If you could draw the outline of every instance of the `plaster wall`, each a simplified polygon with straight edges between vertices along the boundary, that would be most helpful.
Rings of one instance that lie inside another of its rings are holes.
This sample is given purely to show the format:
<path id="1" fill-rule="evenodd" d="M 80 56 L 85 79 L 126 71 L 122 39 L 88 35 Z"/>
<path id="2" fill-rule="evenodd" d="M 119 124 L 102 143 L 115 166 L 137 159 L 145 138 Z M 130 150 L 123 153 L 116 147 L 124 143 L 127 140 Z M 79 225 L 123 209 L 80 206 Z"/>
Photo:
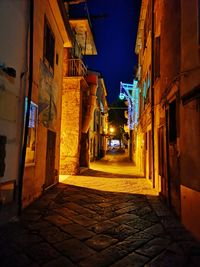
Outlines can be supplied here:
<path id="1" fill-rule="evenodd" d="M 195 0 L 190 2 L 182 0 L 181 3 L 181 70 L 183 71 L 192 69 L 195 67 L 199 66 L 200 57 L 199 56 L 199 47 L 200 45 L 198 39 L 199 41 L 198 30 L 198 11 L 199 9 L 198 4 L 198 0 Z M 197 76 L 198 74 L 199 73 L 194 73 L 192 74 Z M 188 87 L 188 84 L 186 82 L 185 87 Z M 192 79 L 189 81 L 192 82 Z M 189 88 L 186 89 L 189 90 Z"/>
<path id="2" fill-rule="evenodd" d="M 177 98 L 179 87 L 179 80 L 176 80 L 180 71 L 180 29 L 181 25 L 180 10 L 180 1 L 164 1 L 162 13 L 163 13 L 161 24 L 160 58 L 161 62 L 160 75 L 160 96 L 156 95 L 158 100 L 162 105 L 165 104 L 165 110 L 169 110 L 169 105 L 172 100 L 176 100 Z M 180 175 L 179 146 L 178 139 L 180 134 L 179 131 L 179 103 L 180 102 L 176 101 L 176 114 L 174 114 L 176 121 L 176 125 L 170 127 L 176 127 L 177 130 L 176 135 L 176 139 L 169 143 L 167 148 L 169 157 L 169 171 L 165 180 L 167 184 L 167 178 L 170 182 L 170 198 L 172 206 L 177 214 L 180 215 Z M 164 123 L 168 120 L 168 124 L 171 118 L 165 118 Z M 162 120 L 162 115 L 160 115 L 160 119 Z M 168 162 L 165 162 L 166 167 Z M 169 129 L 166 130 L 169 132 Z M 164 137 L 167 139 L 167 136 Z"/>
<path id="3" fill-rule="evenodd" d="M 40 100 L 41 90 L 43 90 L 43 94 L 46 95 L 46 100 L 49 105 L 49 88 L 51 87 L 51 92 L 56 90 L 54 102 L 56 113 L 55 117 L 47 123 L 43 120 L 43 116 L 42 112 L 39 114 L 36 135 L 36 151 L 35 162 L 31 165 L 26 165 L 24 176 L 23 193 L 23 200 L 24 206 L 26 206 L 42 193 L 45 184 L 46 172 L 46 162 L 47 140 L 47 131 L 50 130 L 56 133 L 55 156 L 55 169 L 57 173 L 59 169 L 60 133 L 61 107 L 61 98 L 63 62 L 63 41 L 58 24 L 48 0 L 36 0 L 34 3 L 34 37 L 33 52 L 34 50 L 33 59 L 33 82 L 32 99 L 36 104 L 40 104 Z M 55 38 L 55 58 L 58 54 L 58 64 L 54 57 L 54 72 L 50 79 L 49 78 L 48 69 L 45 74 L 41 69 L 44 68 L 43 57 L 44 35 L 44 23 L 45 15 L 49 23 Z M 49 86 L 41 88 L 41 81 L 50 82 Z M 56 176 L 54 182 L 58 181 Z"/>
<path id="4" fill-rule="evenodd" d="M 18 176 L 20 145 L 21 144 L 23 111 L 24 95 L 26 78 L 26 74 L 20 78 L 21 74 L 27 71 L 27 59 L 26 50 L 28 23 L 28 10 L 27 1 L 24 0 L 20 1 L 13 1 L 1 0 L 0 5 L 0 65 L 5 64 L 5 67 L 13 67 L 16 71 L 16 77 L 14 78 L 9 76 L 0 69 L 0 135 L 7 137 L 5 163 L 5 171 L 3 177 L 0 177 L 0 183 L 11 180 L 17 180 Z"/>
<path id="5" fill-rule="evenodd" d="M 200 219 L 199 215 L 200 195 L 200 138 L 200 106 L 198 100 L 194 100 L 187 104 L 188 105 L 181 106 L 181 132 L 180 143 L 181 165 L 181 186 L 184 190 L 181 191 L 181 205 L 182 219 L 187 228 L 193 232 L 198 238 L 200 237 L 199 232 Z"/>
<path id="6" fill-rule="evenodd" d="M 172 80 L 176 77 L 179 72 L 180 68 L 180 5 L 179 1 L 170 1 L 164 0 L 163 13 L 161 24 L 161 41 L 160 39 L 161 47 L 160 55 L 161 61 L 161 83 L 160 98 L 168 86 L 171 86 Z"/>
<path id="7" fill-rule="evenodd" d="M 182 221 L 186 228 L 192 232 L 194 236 L 200 240 L 200 226 L 199 228 L 200 222 L 200 211 L 199 207 L 200 199 L 200 195 L 197 191 L 185 186 L 181 185 L 181 195 L 182 215 Z"/>
<path id="8" fill-rule="evenodd" d="M 184 224 L 196 237 L 200 239 L 200 229 L 199 231 L 200 219 L 199 209 L 200 201 L 200 123 L 200 103 L 199 98 L 195 97 L 190 101 L 183 105 L 183 102 L 180 107 L 180 143 L 181 165 L 181 204 L 182 220 Z M 181 76 L 180 94 L 181 98 L 185 94 L 191 91 L 195 87 L 200 86 L 200 48 L 198 32 L 198 8 L 198 1 L 193 1 L 189 3 L 186 1 L 181 1 L 181 10 L 182 14 L 181 21 L 181 71 L 184 75 Z"/>

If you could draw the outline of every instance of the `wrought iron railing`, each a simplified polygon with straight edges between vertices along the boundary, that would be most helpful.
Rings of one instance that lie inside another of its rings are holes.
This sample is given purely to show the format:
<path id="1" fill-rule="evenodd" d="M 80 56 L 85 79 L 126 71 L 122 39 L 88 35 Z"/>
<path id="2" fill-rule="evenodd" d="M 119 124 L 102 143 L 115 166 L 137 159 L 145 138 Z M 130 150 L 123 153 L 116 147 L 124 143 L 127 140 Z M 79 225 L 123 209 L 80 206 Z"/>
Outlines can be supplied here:
<path id="1" fill-rule="evenodd" d="M 68 64 L 65 76 L 70 77 L 75 77 L 80 76 L 78 77 L 82 76 L 82 77 L 86 76 L 87 70 L 87 69 L 82 60 L 80 59 L 71 59 L 67 60 L 67 66 Z"/>

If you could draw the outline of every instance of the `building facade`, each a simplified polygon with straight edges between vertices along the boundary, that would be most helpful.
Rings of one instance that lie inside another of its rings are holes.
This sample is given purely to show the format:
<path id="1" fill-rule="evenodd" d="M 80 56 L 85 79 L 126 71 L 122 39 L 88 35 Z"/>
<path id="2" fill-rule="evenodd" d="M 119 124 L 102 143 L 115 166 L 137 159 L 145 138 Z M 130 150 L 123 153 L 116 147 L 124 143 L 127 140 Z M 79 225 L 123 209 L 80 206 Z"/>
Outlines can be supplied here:
<path id="1" fill-rule="evenodd" d="M 62 180 L 62 174 L 77 174 L 81 167 L 89 166 L 89 128 L 96 106 L 98 82 L 98 75 L 93 75 L 87 71 L 82 59 L 84 55 L 97 55 L 89 19 L 69 19 L 69 10 L 70 4 L 61 0 L 9 1 L 3 0 L 0 4 L 1 24 L 0 35 L 1 41 L 0 48 L 2 56 L 0 60 L 0 215 L 6 219 L 5 213 L 12 216 L 20 214 L 21 210 L 32 202 L 51 186 Z M 101 89 L 100 100 L 101 119 L 107 108 L 105 84 Z M 105 153 L 105 137 L 100 136 L 104 130 L 100 129 L 98 139 L 102 151 L 97 153 Z M 8 206 L 12 206 L 13 214 L 8 210 Z M 7 17 L 11 18 L 8 24 Z M 101 121 L 100 126 L 104 127 Z"/>
<path id="2" fill-rule="evenodd" d="M 62 93 L 62 108 L 61 131 L 61 139 L 60 170 L 60 180 L 65 179 L 65 175 L 71 174 L 74 175 L 80 173 L 80 167 L 87 167 L 89 163 L 89 137 L 88 133 L 89 127 L 96 101 L 96 92 L 98 83 L 98 79 L 95 75 L 93 76 L 89 75 L 83 61 L 84 55 L 96 55 L 97 53 L 89 21 L 87 18 L 83 19 L 76 18 L 78 19 L 70 19 L 70 25 L 74 34 L 72 49 L 65 49 L 63 88 Z"/>
<path id="3" fill-rule="evenodd" d="M 136 45 L 136 52 L 139 58 L 138 71 L 138 77 L 141 91 L 140 102 L 140 116 L 138 134 L 138 139 L 139 147 L 138 152 L 139 164 L 143 167 L 147 178 L 152 172 L 152 185 L 160 192 L 160 196 L 166 201 L 188 229 L 199 238 L 200 237 L 199 226 L 199 221 L 200 215 L 198 207 L 200 203 L 199 192 L 200 177 L 199 174 L 200 159 L 199 140 L 199 127 L 200 123 L 199 118 L 199 86 L 200 82 L 199 65 L 199 1 L 195 0 L 189 4 L 182 0 L 173 1 L 143 0 L 142 5 Z M 148 88 L 150 95 L 149 109 L 144 100 L 146 95 L 148 100 Z M 144 127 L 149 121 L 151 125 L 150 134 L 148 132 L 148 127 Z M 150 76 L 147 73 L 147 79 L 144 78 L 148 68 L 149 65 Z M 151 46 L 148 57 L 146 57 L 148 46 Z M 146 137 L 144 137 L 144 128 L 146 128 Z M 148 33 L 148 23 L 151 25 Z M 145 46 L 145 39 L 147 42 Z M 148 143 L 150 143 L 150 150 Z"/>
<path id="4" fill-rule="evenodd" d="M 153 106 L 152 99 L 152 42 L 152 11 L 151 13 L 152 8 L 151 1 L 144 0 L 146 1 L 142 1 L 141 10 L 136 43 L 135 51 L 138 56 L 138 71 L 137 73 L 138 85 L 140 89 L 139 108 L 139 118 L 137 134 L 137 145 L 138 149 L 137 156 L 137 164 L 139 167 L 141 172 L 143 172 L 145 176 L 152 184 L 154 183 L 153 179 L 153 153 L 152 134 L 153 136 L 152 127 L 152 104 Z"/>
<path id="5" fill-rule="evenodd" d="M 180 82 L 180 111 L 179 109 L 180 126 L 180 180 L 181 216 L 184 225 L 189 229 L 200 239 L 200 213 L 199 209 L 200 201 L 200 1 L 197 0 L 190 3 L 182 0 L 181 3 L 181 52 L 180 75 L 181 73 Z"/>
<path id="6" fill-rule="evenodd" d="M 27 52 L 29 24 L 29 5 L 28 1 L 8 1 L 4 0 L 0 2 L 0 54 L 0 220 L 1 222 L 6 218 L 6 214 L 11 215 L 16 215 L 17 209 L 17 190 L 19 178 L 19 169 L 20 155 L 22 143 L 23 127 L 23 110 L 27 79 L 28 75 L 28 59 Z M 11 210 L 7 210 L 11 205 Z"/>
<path id="7" fill-rule="evenodd" d="M 106 98 L 107 94 L 105 83 L 99 72 L 98 77 L 98 84 L 97 91 L 96 96 L 97 94 L 96 100 L 95 107 L 92 120 L 91 121 L 90 126 L 89 137 L 90 161 L 98 160 L 99 159 L 105 156 L 107 149 L 107 144 L 108 136 L 107 138 L 108 128 L 108 106 Z"/>
<path id="8" fill-rule="evenodd" d="M 60 130 L 61 110 L 62 88 L 63 58 L 63 53 L 64 47 L 71 47 L 71 41 L 69 35 L 69 23 L 63 15 L 64 6 L 62 1 L 56 0 L 51 1 L 47 0 L 40 1 L 35 0 L 33 10 L 33 32 L 29 33 L 33 35 L 33 59 L 32 69 L 28 70 L 32 73 L 32 83 L 28 90 L 31 90 L 30 115 L 29 120 L 27 142 L 25 165 L 23 180 L 23 188 L 22 199 L 23 207 L 29 204 L 50 186 L 58 182 L 60 146 Z M 27 91 L 27 96 L 25 100 L 26 102 L 30 93 Z"/>

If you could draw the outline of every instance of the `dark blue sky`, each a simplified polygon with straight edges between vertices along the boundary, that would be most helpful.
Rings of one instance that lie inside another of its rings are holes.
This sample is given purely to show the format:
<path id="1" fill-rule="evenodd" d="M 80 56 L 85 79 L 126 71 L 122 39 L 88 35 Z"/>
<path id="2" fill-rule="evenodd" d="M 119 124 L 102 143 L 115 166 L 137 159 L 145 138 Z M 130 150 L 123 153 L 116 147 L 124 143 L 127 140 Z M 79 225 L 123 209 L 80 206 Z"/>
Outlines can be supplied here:
<path id="1" fill-rule="evenodd" d="M 107 99 L 109 103 L 111 103 L 118 98 L 120 85 L 120 81 L 127 83 L 132 83 L 133 79 L 133 70 L 136 63 L 136 58 L 134 51 L 138 23 L 140 10 L 141 0 L 88 0 L 87 4 L 92 24 L 92 30 L 93 32 L 98 55 L 96 56 L 87 56 L 85 61 L 89 69 L 92 69 L 101 72 L 107 88 L 108 94 Z M 93 16 L 106 14 L 105 18 L 93 19 Z"/>

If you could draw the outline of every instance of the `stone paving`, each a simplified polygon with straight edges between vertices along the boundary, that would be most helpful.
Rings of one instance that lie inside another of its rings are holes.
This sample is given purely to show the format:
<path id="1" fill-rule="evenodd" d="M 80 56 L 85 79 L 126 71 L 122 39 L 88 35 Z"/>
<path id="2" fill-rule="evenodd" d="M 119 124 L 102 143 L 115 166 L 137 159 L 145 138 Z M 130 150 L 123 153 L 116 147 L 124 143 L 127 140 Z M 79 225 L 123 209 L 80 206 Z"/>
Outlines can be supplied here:
<path id="1" fill-rule="evenodd" d="M 90 267 L 104 267 L 108 266 L 117 267 L 131 266 L 174 267 L 180 266 L 191 267 L 200 266 L 200 245 L 184 228 L 174 217 L 165 205 L 161 203 L 156 193 L 144 178 L 136 178 L 133 174 L 138 173 L 131 165 L 124 161 L 125 157 L 118 157 L 108 156 L 103 161 L 91 164 L 92 169 L 86 171 L 80 176 L 69 177 L 63 182 L 52 188 L 25 210 L 19 221 L 9 223 L 0 228 L 0 267 L 22 267 L 26 266 L 33 267 L 43 266 L 48 267 L 71 267 L 75 266 Z"/>

